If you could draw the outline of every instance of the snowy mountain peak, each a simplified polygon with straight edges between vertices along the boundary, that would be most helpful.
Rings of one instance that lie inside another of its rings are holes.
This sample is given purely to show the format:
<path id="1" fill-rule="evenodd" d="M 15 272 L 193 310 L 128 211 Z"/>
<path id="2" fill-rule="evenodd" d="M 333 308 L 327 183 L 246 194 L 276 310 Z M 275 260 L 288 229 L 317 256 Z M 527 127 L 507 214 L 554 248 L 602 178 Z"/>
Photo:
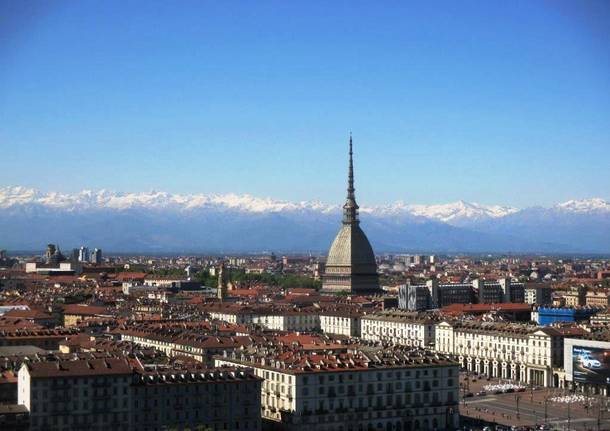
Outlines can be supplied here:
<path id="1" fill-rule="evenodd" d="M 561 210 L 580 213 L 601 212 L 610 212 L 610 202 L 600 198 L 590 198 L 592 199 L 580 200 L 570 200 L 560 204 L 556 205 L 556 208 Z"/>
<path id="2" fill-rule="evenodd" d="M 478 220 L 486 218 L 499 218 L 517 212 L 519 209 L 497 205 L 489 206 L 473 203 L 469 203 L 461 200 L 453 203 L 436 205 L 411 205 L 410 208 L 412 213 L 416 215 L 434 219 L 449 223 L 475 219 Z"/>

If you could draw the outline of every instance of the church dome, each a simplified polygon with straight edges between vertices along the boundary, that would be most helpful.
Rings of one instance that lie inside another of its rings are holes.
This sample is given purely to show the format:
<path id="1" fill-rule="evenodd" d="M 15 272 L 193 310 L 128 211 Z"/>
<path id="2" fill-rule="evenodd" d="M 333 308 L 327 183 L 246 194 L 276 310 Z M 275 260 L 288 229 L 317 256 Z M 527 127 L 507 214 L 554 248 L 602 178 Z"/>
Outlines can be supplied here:
<path id="1" fill-rule="evenodd" d="M 326 264 L 327 267 L 331 266 L 351 268 L 351 273 L 370 273 L 376 271 L 376 263 L 374 253 L 369 241 L 362 229 L 357 225 L 343 225 L 334 240 L 330 248 Z"/>

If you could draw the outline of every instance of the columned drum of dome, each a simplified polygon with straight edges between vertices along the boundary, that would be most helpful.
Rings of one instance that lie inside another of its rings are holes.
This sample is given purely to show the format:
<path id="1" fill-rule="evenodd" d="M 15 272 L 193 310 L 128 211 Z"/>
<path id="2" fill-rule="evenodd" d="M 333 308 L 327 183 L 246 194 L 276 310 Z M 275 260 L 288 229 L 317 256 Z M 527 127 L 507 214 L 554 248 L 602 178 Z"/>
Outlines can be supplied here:
<path id="1" fill-rule="evenodd" d="M 358 207 L 355 197 L 353 166 L 352 139 L 350 135 L 349 150 L 349 164 L 347 198 L 343 208 L 342 226 L 334 240 L 329 250 L 323 282 L 322 291 L 328 293 L 337 292 L 374 293 L 379 291 L 379 283 L 375 258 L 373 250 L 365 234 L 360 227 L 358 213 Z"/>

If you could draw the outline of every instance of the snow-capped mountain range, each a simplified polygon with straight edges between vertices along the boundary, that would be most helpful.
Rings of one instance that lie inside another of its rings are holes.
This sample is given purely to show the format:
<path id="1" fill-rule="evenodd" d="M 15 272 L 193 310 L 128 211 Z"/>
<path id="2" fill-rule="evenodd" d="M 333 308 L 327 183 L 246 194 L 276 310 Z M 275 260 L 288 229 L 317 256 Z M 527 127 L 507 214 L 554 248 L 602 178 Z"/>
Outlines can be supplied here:
<path id="1" fill-rule="evenodd" d="M 316 201 L 308 201 L 292 202 L 255 197 L 247 194 L 209 194 L 174 194 L 156 191 L 133 193 L 120 193 L 104 190 L 96 191 L 84 190 L 78 193 L 70 194 L 53 192 L 43 193 L 35 189 L 17 186 L 0 188 L 0 210 L 21 205 L 37 205 L 70 211 L 105 208 L 119 210 L 138 208 L 190 210 L 199 208 L 214 207 L 256 213 L 311 210 L 325 213 L 339 210 L 340 205 L 331 205 Z M 456 220 L 499 218 L 518 212 L 518 208 L 496 205 L 485 205 L 460 201 L 454 203 L 430 205 L 409 204 L 399 201 L 393 204 L 383 206 L 361 207 L 361 213 L 391 215 L 410 214 L 449 223 Z M 610 212 L 610 202 L 597 198 L 586 200 L 572 200 L 558 204 L 554 208 L 576 213 L 599 212 Z"/>
<path id="2" fill-rule="evenodd" d="M 84 190 L 78 193 L 68 194 L 54 192 L 43 193 L 34 189 L 17 186 L 0 188 L 0 209 L 23 205 L 37 205 L 72 211 L 88 209 L 106 209 L 125 210 L 135 208 L 143 208 L 160 209 L 165 208 L 183 210 L 210 207 L 233 209 L 249 212 L 270 212 L 291 211 L 308 209 L 324 211 L 333 208 L 317 202 L 301 202 L 295 203 L 279 201 L 268 198 L 259 198 L 248 195 L 227 194 L 221 195 L 214 194 L 210 195 L 197 194 L 185 195 L 154 191 L 135 193 L 118 193 L 105 190 L 96 191 Z"/>
<path id="3" fill-rule="evenodd" d="M 325 251 L 339 225 L 341 205 L 331 205 L 316 201 L 291 202 L 236 194 L 173 194 L 165 192 L 117 193 L 104 190 L 73 193 L 41 192 L 34 189 L 16 186 L 0 188 L 0 248 L 27 249 L 51 241 L 61 241 L 75 246 L 85 242 L 116 251 L 173 251 L 177 250 L 204 251 L 224 250 L 251 251 L 274 249 L 290 251 Z M 400 201 L 387 205 L 361 208 L 363 226 L 378 251 L 418 251 L 589 252 L 610 253 L 610 202 L 597 198 L 585 200 L 571 200 L 548 208 L 536 207 L 521 209 L 496 205 L 484 205 L 462 201 L 439 205 L 408 204 Z"/>

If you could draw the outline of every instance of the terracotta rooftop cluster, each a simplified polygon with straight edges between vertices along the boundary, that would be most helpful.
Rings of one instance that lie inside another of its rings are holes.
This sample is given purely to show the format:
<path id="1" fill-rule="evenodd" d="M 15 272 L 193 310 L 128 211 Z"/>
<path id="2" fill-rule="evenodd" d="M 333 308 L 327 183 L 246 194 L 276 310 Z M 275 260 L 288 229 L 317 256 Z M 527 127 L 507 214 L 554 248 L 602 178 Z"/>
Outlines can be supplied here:
<path id="1" fill-rule="evenodd" d="M 359 350 L 353 350 L 349 352 L 338 352 L 330 350 L 325 352 L 311 353 L 306 353 L 299 349 L 282 346 L 254 346 L 244 351 L 236 351 L 226 355 L 226 356 L 244 363 L 256 364 L 263 367 L 287 370 L 294 373 L 363 370 L 375 368 L 397 368 L 442 365 L 457 365 L 449 356 L 434 353 L 421 349 L 403 346 L 381 348 L 376 351 L 366 352 Z"/>

